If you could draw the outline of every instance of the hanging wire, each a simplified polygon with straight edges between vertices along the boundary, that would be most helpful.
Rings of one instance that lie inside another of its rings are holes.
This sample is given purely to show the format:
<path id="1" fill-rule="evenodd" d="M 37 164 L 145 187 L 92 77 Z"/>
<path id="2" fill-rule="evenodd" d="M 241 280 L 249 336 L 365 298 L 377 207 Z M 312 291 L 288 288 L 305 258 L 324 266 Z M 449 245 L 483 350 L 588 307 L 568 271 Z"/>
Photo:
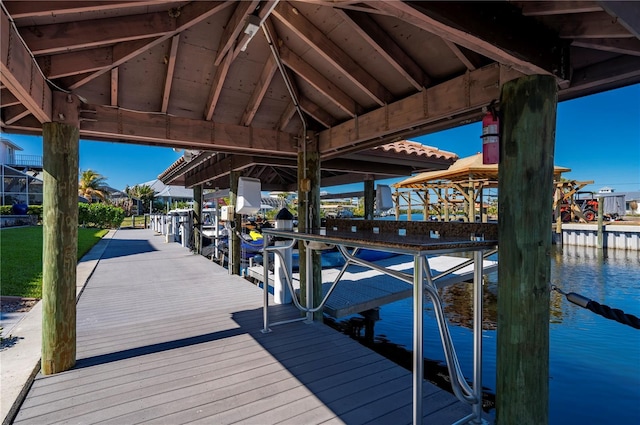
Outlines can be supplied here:
<path id="1" fill-rule="evenodd" d="M 610 308 L 611 307 L 599 303 L 581 295 L 572 292 L 566 293 L 556 286 L 551 284 L 551 290 L 559 293 L 565 296 L 567 300 L 579 306 L 589 310 L 608 319 L 630 326 L 636 329 L 640 329 L 640 319 L 633 315 L 624 313 L 622 310 Z"/>

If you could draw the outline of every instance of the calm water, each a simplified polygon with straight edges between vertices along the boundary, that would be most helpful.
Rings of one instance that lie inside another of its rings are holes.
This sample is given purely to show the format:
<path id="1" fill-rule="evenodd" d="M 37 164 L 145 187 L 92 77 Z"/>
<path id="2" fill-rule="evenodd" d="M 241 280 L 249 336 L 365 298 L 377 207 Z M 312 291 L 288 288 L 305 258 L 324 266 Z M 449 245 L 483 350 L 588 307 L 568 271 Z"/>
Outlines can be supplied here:
<path id="1" fill-rule="evenodd" d="M 640 331 L 598 315 L 569 302 L 560 294 L 551 292 L 550 344 L 550 424 L 622 424 L 640 425 Z M 554 247 L 552 254 L 551 282 L 566 292 L 576 292 L 602 304 L 640 317 L 640 251 L 609 250 L 603 254 L 592 248 L 565 246 L 562 251 Z M 442 295 L 454 342 L 465 377 L 472 378 L 472 333 L 470 316 L 472 305 L 471 285 L 458 285 L 444 291 Z M 410 298 L 380 307 L 380 319 L 375 326 L 376 344 L 384 350 L 385 341 L 412 350 L 412 300 Z M 488 282 L 485 286 L 485 330 L 483 334 L 483 383 L 487 392 L 495 394 L 496 348 L 495 312 L 496 308 L 497 273 L 488 275 Z M 425 357 L 444 366 L 444 358 L 432 306 L 426 297 L 424 326 L 425 338 Z"/>

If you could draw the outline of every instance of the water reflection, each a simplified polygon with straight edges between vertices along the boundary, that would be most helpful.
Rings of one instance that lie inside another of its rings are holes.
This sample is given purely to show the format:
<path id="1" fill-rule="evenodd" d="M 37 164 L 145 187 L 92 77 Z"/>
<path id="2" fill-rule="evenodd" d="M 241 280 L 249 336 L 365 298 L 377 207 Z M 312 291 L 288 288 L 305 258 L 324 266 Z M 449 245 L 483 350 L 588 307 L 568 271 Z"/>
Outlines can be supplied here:
<path id="1" fill-rule="evenodd" d="M 564 296 L 556 292 L 550 292 L 550 399 L 549 424 L 611 423 L 622 424 L 640 424 L 640 331 L 605 318 L 569 302 Z M 575 292 L 609 307 L 621 309 L 626 313 L 640 316 L 640 251 L 600 250 L 590 247 L 567 246 L 559 247 L 553 246 L 551 252 L 551 269 L 550 282 L 567 292 Z M 409 298 L 380 307 L 380 321 L 375 324 L 375 338 L 367 343 L 356 331 L 353 335 L 373 349 L 411 370 L 412 330 L 413 301 Z M 471 284 L 459 284 L 440 291 L 455 347 L 465 376 L 472 377 L 472 318 L 473 290 Z M 484 276 L 483 375 L 485 410 L 492 415 L 495 397 L 497 294 L 498 272 Z M 429 299 L 425 297 L 424 342 L 426 379 L 443 388 L 450 390 L 449 380 L 434 313 Z M 339 329 L 349 329 L 352 317 L 333 323 Z"/>

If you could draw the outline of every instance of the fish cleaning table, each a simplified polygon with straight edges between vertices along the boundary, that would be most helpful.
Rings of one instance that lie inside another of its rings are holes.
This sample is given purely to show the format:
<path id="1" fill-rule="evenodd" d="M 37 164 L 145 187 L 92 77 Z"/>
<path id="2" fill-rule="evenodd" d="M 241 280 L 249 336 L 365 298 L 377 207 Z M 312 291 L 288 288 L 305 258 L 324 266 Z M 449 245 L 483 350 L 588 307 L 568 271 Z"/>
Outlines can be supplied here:
<path id="1" fill-rule="evenodd" d="M 264 229 L 263 233 L 272 238 L 290 240 L 289 244 L 265 247 L 263 276 L 268 276 L 270 251 L 281 258 L 283 252 L 300 242 L 305 246 L 305 265 L 312 265 L 312 252 L 336 247 L 345 258 L 346 262 L 322 301 L 314 306 L 313 285 L 322 283 L 313 281 L 313 267 L 306 267 L 306 306 L 301 305 L 295 294 L 292 299 L 297 308 L 306 313 L 306 318 L 301 320 L 313 321 L 313 312 L 321 311 L 348 266 L 355 264 L 373 269 L 413 285 L 413 424 L 422 423 L 422 383 L 424 378 L 423 347 L 423 306 L 424 294 L 428 295 L 433 304 L 454 392 L 457 398 L 472 405 L 472 413 L 457 423 L 481 423 L 482 405 L 482 355 L 482 287 L 483 253 L 496 249 L 498 238 L 496 223 L 431 222 L 407 222 L 376 220 L 327 220 L 326 228 L 305 232 L 297 232 L 274 229 Z M 429 265 L 428 255 L 453 253 L 455 252 L 473 252 L 474 278 L 474 357 L 473 388 L 469 387 L 461 371 L 446 321 L 438 292 Z M 356 257 L 358 250 L 363 248 L 409 255 L 413 257 L 413 273 L 405 273 L 383 267 Z M 263 278 L 264 295 L 263 332 L 270 332 L 270 327 L 279 323 L 269 323 L 268 308 L 268 278 Z M 285 274 L 289 289 L 294 295 L 290 269 Z"/>

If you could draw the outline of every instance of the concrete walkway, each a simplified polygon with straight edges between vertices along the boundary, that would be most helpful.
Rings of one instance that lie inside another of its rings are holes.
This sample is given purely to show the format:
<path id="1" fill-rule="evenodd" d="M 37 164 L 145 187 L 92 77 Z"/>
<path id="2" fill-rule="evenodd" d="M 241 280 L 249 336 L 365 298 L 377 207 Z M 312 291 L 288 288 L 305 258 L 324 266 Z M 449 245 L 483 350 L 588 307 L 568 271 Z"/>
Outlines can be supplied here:
<path id="1" fill-rule="evenodd" d="M 0 319 L 0 324 L 3 328 L 3 335 L 10 335 L 17 339 L 15 344 L 0 351 L 0 415 L 3 419 L 3 424 L 10 423 L 27 391 L 40 368 L 42 328 L 42 303 L 38 302 L 32 309 L 25 313 L 14 313 L 9 316 L 7 321 Z M 111 229 L 77 264 L 76 293 L 78 298 L 85 285 L 93 273 L 102 255 L 116 231 Z"/>

